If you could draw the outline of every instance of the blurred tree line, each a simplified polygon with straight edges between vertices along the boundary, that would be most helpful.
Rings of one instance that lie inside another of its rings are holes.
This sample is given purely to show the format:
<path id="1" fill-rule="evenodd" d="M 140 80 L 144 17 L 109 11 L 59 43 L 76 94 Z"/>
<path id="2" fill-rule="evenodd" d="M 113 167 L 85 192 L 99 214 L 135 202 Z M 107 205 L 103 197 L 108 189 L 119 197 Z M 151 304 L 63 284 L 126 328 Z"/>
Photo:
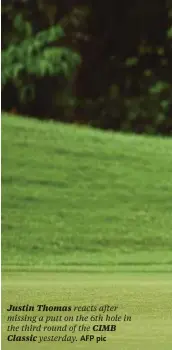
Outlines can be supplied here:
<path id="1" fill-rule="evenodd" d="M 45 119 L 49 118 L 62 121 L 88 124 L 99 128 L 155 134 L 163 134 L 170 135 L 172 131 L 172 58 L 172 0 L 132 0 L 127 2 L 123 0 L 107 0 L 106 2 L 87 0 L 3 0 L 1 9 L 2 27 L 2 109 Z"/>

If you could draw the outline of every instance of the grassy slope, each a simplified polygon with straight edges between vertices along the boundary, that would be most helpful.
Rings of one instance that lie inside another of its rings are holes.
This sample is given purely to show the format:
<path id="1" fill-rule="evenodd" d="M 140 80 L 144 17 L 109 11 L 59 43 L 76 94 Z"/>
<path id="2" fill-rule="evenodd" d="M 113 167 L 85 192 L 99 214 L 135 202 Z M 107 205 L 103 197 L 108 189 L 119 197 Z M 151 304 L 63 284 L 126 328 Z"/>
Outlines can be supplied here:
<path id="1" fill-rule="evenodd" d="M 160 268 L 169 269 L 172 262 L 172 193 L 172 139 L 167 139 L 110 133 L 72 126 L 37 121 L 3 115 L 2 122 L 2 251 L 3 266 L 38 266 L 42 268 L 57 266 L 78 266 L 79 269 L 85 266 L 95 269 L 114 266 L 135 265 L 144 264 L 148 270 L 153 263 Z"/>

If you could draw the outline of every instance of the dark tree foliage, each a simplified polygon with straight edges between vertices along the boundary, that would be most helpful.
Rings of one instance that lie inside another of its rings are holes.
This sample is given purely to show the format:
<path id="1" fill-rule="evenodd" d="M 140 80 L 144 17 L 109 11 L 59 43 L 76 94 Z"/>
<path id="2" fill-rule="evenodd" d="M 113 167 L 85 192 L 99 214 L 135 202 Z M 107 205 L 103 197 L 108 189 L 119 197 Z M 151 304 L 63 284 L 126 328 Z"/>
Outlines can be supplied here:
<path id="1" fill-rule="evenodd" d="M 5 69 L 12 73 L 7 74 L 2 93 L 2 107 L 6 110 L 16 109 L 18 113 L 36 115 L 41 118 L 51 118 L 68 122 L 84 123 L 100 128 L 127 131 L 133 131 L 139 133 L 165 134 L 170 135 L 172 131 L 172 56 L 172 0 L 134 0 L 128 1 L 120 0 L 109 0 L 105 2 L 89 0 L 85 1 L 73 0 L 14 0 L 12 1 L 2 1 L 2 45 L 3 53 L 7 53 L 11 46 L 18 46 L 29 37 L 35 38 L 40 33 L 58 25 L 63 30 L 64 35 L 50 42 L 47 36 L 46 49 L 54 50 L 54 56 L 46 55 L 48 61 L 43 60 L 44 51 L 41 49 L 39 53 L 41 67 L 48 66 L 47 62 L 51 63 L 51 74 L 48 74 L 46 69 L 36 71 L 34 76 L 32 68 L 25 67 L 24 75 L 14 74 L 10 65 Z M 29 94 L 25 93 L 25 99 L 20 99 L 27 86 L 32 86 L 34 93 Z M 63 61 L 63 51 L 68 55 Z M 18 23 L 19 15 L 23 27 Z M 75 58 L 80 56 L 80 60 Z M 61 59 L 59 60 L 59 51 Z M 13 76 L 13 79 L 7 78 Z"/>

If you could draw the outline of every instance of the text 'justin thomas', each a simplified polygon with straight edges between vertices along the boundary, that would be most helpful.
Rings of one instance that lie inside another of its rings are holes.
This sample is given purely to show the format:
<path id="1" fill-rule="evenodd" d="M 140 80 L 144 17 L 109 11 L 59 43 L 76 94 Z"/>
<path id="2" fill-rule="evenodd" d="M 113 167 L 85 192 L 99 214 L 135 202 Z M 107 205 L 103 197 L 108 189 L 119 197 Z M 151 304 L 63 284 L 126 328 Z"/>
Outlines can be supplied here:
<path id="1" fill-rule="evenodd" d="M 16 311 L 14 312 L 24 311 L 28 312 L 29 311 L 67 311 L 72 311 L 72 307 L 70 306 L 59 306 L 55 305 L 55 306 L 43 304 L 44 305 L 39 305 L 35 306 L 27 304 L 25 305 L 13 305 L 11 304 L 7 310 L 8 311 Z"/>

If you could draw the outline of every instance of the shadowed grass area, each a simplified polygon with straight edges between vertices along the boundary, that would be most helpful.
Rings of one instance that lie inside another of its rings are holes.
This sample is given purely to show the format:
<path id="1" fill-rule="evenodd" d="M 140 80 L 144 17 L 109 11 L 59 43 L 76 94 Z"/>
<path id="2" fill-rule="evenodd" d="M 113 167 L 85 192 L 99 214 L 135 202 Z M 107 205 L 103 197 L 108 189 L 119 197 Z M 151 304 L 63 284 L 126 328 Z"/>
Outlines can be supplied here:
<path id="1" fill-rule="evenodd" d="M 103 268 L 108 270 L 112 268 L 125 270 L 140 266 L 140 270 L 171 270 L 172 262 L 172 139 L 130 135 L 100 131 L 83 127 L 72 126 L 49 122 L 44 122 L 3 114 L 2 119 L 2 262 L 4 267 L 42 269 L 70 268 L 97 270 Z"/>

